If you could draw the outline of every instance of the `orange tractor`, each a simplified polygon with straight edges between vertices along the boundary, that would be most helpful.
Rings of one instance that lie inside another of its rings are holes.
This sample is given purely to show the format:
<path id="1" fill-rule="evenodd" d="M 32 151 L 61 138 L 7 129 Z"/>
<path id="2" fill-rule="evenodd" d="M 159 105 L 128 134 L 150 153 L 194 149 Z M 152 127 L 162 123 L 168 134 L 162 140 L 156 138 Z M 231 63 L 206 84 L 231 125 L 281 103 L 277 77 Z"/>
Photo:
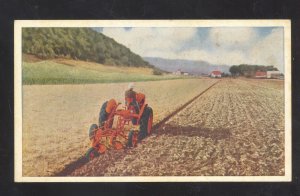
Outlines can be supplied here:
<path id="1" fill-rule="evenodd" d="M 125 147 L 135 147 L 137 144 L 139 142 L 147 136 L 151 134 L 153 121 L 153 113 L 152 108 L 148 106 L 145 102 L 145 95 L 139 93 L 136 100 L 138 104 L 139 108 L 139 112 L 136 114 L 134 106 L 130 104 L 133 100 L 131 99 L 126 100 L 127 105 L 120 109 L 121 102 L 111 109 L 112 110 L 107 119 L 101 127 L 96 124 L 92 124 L 89 130 L 89 137 L 91 141 L 91 148 L 87 152 L 85 156 L 89 160 L 104 153 L 111 148 L 119 150 Z M 127 127 L 131 127 L 129 131 Z M 116 121 L 114 124 L 114 119 Z"/>

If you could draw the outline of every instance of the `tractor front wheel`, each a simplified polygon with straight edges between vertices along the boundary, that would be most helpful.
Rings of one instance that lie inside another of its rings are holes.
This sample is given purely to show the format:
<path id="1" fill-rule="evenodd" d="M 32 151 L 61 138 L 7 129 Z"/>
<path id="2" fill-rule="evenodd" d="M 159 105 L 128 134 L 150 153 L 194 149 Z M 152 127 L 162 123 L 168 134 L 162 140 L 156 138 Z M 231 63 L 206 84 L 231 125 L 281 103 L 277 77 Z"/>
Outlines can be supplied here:
<path id="1" fill-rule="evenodd" d="M 92 147 L 86 152 L 85 157 L 85 158 L 89 161 L 93 159 L 98 156 L 99 156 L 99 154 L 97 150 L 98 149 L 96 149 Z"/>
<path id="2" fill-rule="evenodd" d="M 138 133 L 136 131 L 130 130 L 128 136 L 128 141 L 127 146 L 130 147 L 136 147 L 138 139 Z"/>
<path id="3" fill-rule="evenodd" d="M 98 125 L 94 124 L 92 124 L 89 129 L 89 139 L 92 140 L 94 138 L 96 130 L 98 129 Z"/>

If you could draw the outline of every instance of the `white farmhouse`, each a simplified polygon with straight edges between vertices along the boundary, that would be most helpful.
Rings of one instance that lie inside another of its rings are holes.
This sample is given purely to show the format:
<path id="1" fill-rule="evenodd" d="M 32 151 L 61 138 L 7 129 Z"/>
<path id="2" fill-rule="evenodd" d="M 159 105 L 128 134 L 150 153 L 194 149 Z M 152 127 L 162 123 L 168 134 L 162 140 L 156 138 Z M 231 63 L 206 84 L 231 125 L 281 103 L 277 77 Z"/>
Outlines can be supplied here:
<path id="1" fill-rule="evenodd" d="M 221 73 L 222 75 L 221 71 L 216 70 L 211 72 L 211 77 L 214 78 L 221 78 Z"/>
<path id="2" fill-rule="evenodd" d="M 173 72 L 174 75 L 182 75 L 182 72 L 179 68 L 177 71 Z"/>
<path id="3" fill-rule="evenodd" d="M 281 74 L 280 71 L 267 71 L 267 78 L 280 78 Z"/>

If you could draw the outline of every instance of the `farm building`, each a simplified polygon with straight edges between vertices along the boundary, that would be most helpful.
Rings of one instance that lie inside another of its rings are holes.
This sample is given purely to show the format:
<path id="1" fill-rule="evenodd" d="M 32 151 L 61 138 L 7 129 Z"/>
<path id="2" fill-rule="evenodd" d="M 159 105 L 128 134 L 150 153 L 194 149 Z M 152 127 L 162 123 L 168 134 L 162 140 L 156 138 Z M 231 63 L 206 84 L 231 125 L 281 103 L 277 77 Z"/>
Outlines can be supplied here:
<path id="1" fill-rule="evenodd" d="M 278 79 L 281 77 L 281 73 L 278 71 L 267 71 L 267 78 L 271 78 Z"/>
<path id="2" fill-rule="evenodd" d="M 255 74 L 255 78 L 267 78 L 267 72 L 263 71 L 257 71 Z"/>
<path id="3" fill-rule="evenodd" d="M 173 72 L 174 75 L 182 75 L 182 73 L 181 69 L 176 70 L 178 71 Z"/>
<path id="4" fill-rule="evenodd" d="M 222 73 L 220 72 L 222 71 L 212 71 L 211 76 L 211 77 L 216 78 L 220 78 Z"/>

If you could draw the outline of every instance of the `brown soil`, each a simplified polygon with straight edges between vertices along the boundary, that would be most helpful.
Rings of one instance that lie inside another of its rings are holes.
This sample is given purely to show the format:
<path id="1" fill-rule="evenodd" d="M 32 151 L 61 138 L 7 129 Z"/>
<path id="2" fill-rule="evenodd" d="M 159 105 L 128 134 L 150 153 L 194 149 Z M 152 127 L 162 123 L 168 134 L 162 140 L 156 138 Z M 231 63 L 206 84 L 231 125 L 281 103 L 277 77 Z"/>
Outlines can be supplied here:
<path id="1" fill-rule="evenodd" d="M 22 144 L 23 176 L 50 176 L 62 170 L 68 165 L 84 155 L 88 149 L 90 144 L 88 137 L 88 129 L 92 123 L 97 123 L 99 111 L 103 102 L 114 97 L 118 101 L 124 103 L 124 93 L 128 83 L 115 83 L 113 84 L 95 84 L 73 85 L 25 85 L 22 87 L 23 91 L 23 117 Z M 136 91 L 141 92 L 146 94 L 146 102 L 153 108 L 154 114 L 154 123 L 158 123 L 168 115 L 211 85 L 217 80 L 205 79 L 186 79 L 182 80 L 157 81 L 149 82 L 136 82 Z"/>
<path id="2" fill-rule="evenodd" d="M 106 154 L 97 158 L 74 171 L 71 176 L 271 176 L 284 175 L 284 98 L 283 89 L 275 88 L 273 83 L 263 82 L 258 86 L 258 80 L 246 81 L 235 79 L 227 79 L 220 82 L 173 117 L 155 133 L 146 139 L 134 149 L 119 151 L 110 151 Z"/>

